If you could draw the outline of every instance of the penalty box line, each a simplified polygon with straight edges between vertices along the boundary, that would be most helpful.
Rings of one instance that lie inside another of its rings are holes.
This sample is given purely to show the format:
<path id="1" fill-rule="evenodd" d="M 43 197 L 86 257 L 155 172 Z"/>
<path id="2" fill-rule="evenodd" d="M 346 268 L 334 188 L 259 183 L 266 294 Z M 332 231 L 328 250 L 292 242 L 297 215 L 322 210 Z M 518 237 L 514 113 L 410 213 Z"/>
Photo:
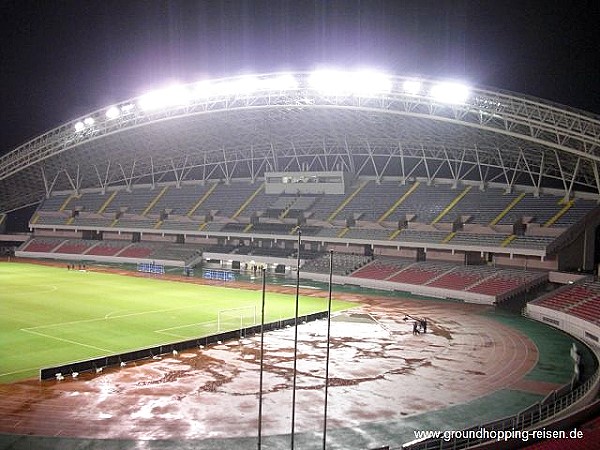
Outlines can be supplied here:
<path id="1" fill-rule="evenodd" d="M 31 367 L 33 368 L 20 369 L 15 371 L 3 373 L 0 373 L 0 378 L 7 376 L 16 374 L 21 373 L 33 371 L 39 371 L 39 367 Z"/>
<path id="2" fill-rule="evenodd" d="M 175 311 L 185 309 L 196 308 L 195 304 L 187 306 L 146 311 L 111 316 L 111 312 L 102 317 L 98 317 L 89 319 L 84 319 L 72 321 L 56 323 L 24 328 L 21 330 L 30 331 L 40 329 L 58 327 L 77 324 L 99 322 L 108 320 L 112 320 L 143 315 Z"/>
<path id="3" fill-rule="evenodd" d="M 64 342 L 89 348 L 102 351 L 102 352 L 113 353 L 113 351 L 108 349 L 103 348 L 75 341 L 68 339 L 58 337 L 24 328 L 20 329 L 21 331 L 47 338 L 58 340 Z"/>
<path id="4" fill-rule="evenodd" d="M 156 333 L 158 333 L 172 336 L 180 338 L 189 338 L 189 336 L 179 334 L 170 332 L 169 331 L 173 330 L 177 330 L 185 328 L 197 327 L 199 328 L 205 325 L 213 325 L 213 327 L 216 331 L 217 325 L 217 320 L 212 320 L 214 321 L 199 322 L 191 324 L 175 326 L 161 329 L 153 331 Z"/>

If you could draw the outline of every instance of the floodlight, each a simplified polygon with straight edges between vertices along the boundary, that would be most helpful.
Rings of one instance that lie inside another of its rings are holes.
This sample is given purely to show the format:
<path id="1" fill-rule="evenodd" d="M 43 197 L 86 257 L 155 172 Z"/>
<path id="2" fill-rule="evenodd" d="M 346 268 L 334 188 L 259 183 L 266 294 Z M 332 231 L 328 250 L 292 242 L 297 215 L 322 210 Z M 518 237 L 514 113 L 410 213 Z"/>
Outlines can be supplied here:
<path id="1" fill-rule="evenodd" d="M 257 91 L 261 84 L 260 80 L 254 76 L 245 76 L 231 81 L 228 87 L 230 88 L 230 93 L 235 94 L 239 94 L 246 95 L 251 94 Z"/>
<path id="2" fill-rule="evenodd" d="M 83 123 L 88 126 L 90 126 L 94 124 L 94 119 L 90 117 L 88 117 L 84 119 Z"/>
<path id="3" fill-rule="evenodd" d="M 154 110 L 162 108 L 185 105 L 191 103 L 191 95 L 186 87 L 179 85 L 173 85 L 173 86 L 160 90 L 152 91 L 141 96 L 139 100 L 138 105 L 142 110 L 147 111 Z"/>
<path id="4" fill-rule="evenodd" d="M 205 80 L 197 83 L 194 85 L 192 94 L 194 98 L 202 99 L 206 99 L 212 96 L 214 92 L 213 84 L 209 81 Z"/>
<path id="5" fill-rule="evenodd" d="M 458 104 L 464 104 L 469 96 L 470 92 L 468 87 L 459 83 L 445 82 L 433 86 L 430 93 L 433 98 L 443 103 Z"/>
<path id="6" fill-rule="evenodd" d="M 115 106 L 111 106 L 106 112 L 106 117 L 109 119 L 114 119 L 119 117 L 121 112 L 119 108 Z"/>
<path id="7" fill-rule="evenodd" d="M 84 123 L 80 121 L 75 124 L 75 131 L 78 132 L 82 131 L 85 127 Z"/>
<path id="8" fill-rule="evenodd" d="M 408 94 L 413 95 L 417 95 L 421 90 L 421 82 L 418 80 L 405 80 L 403 84 L 403 90 Z"/>
<path id="9" fill-rule="evenodd" d="M 390 92 L 392 88 L 392 81 L 390 77 L 383 73 L 371 70 L 366 70 L 353 73 L 350 76 L 352 91 L 352 93 L 361 96 L 370 96 L 378 94 Z"/>
<path id="10" fill-rule="evenodd" d="M 282 74 L 273 78 L 265 80 L 265 84 L 268 89 L 277 91 L 281 91 L 294 90 L 298 89 L 298 81 L 293 75 L 289 74 Z"/>
<path id="11" fill-rule="evenodd" d="M 121 112 L 125 114 L 132 112 L 135 107 L 135 105 L 133 104 L 126 104 L 121 107 Z"/>
<path id="12" fill-rule="evenodd" d="M 311 88 L 324 94 L 333 95 L 345 95 L 349 94 L 351 90 L 349 84 L 348 74 L 340 71 L 324 70 L 320 71 L 316 71 L 310 74 L 308 80 L 309 85 Z"/>
<path id="13" fill-rule="evenodd" d="M 166 106 L 175 106 L 186 105 L 191 102 L 191 95 L 189 91 L 185 86 L 179 85 L 174 85 L 164 90 L 163 95 Z"/>
<path id="14" fill-rule="evenodd" d="M 144 111 L 157 109 L 162 105 L 162 100 L 159 91 L 152 91 L 140 97 L 138 105 Z"/>

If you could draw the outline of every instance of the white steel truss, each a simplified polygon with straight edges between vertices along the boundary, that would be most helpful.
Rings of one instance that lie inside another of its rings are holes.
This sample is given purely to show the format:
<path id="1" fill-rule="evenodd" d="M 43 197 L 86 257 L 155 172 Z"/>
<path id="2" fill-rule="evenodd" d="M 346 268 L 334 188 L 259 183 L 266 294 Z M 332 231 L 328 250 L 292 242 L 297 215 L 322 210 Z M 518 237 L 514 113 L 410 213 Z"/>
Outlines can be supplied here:
<path id="1" fill-rule="evenodd" d="M 465 102 L 445 103 L 430 94 L 437 81 L 423 80 L 421 94 L 405 92 L 403 86 L 407 78 L 394 76 L 391 90 L 382 93 L 366 95 L 332 95 L 311 89 L 308 73 L 295 73 L 296 86 L 292 89 L 264 89 L 249 93 L 221 93 L 169 107 L 147 110 L 140 107 L 141 96 L 113 106 L 124 113 L 108 119 L 105 108 L 64 124 L 24 144 L 0 158 L 0 211 L 8 211 L 36 201 L 58 189 L 106 188 L 111 185 L 153 184 L 165 180 L 174 181 L 245 178 L 256 179 L 268 170 L 342 170 L 358 175 L 382 177 L 397 176 L 404 180 L 418 175 L 432 182 L 436 178 L 450 178 L 455 183 L 466 179 L 479 181 L 483 187 L 487 182 L 502 182 L 509 191 L 516 184 L 530 184 L 538 191 L 546 186 L 559 187 L 567 198 L 575 191 L 584 190 L 600 197 L 600 119 L 593 115 L 537 99 L 505 92 L 473 89 Z M 281 74 L 259 75 L 260 80 L 267 81 Z"/>

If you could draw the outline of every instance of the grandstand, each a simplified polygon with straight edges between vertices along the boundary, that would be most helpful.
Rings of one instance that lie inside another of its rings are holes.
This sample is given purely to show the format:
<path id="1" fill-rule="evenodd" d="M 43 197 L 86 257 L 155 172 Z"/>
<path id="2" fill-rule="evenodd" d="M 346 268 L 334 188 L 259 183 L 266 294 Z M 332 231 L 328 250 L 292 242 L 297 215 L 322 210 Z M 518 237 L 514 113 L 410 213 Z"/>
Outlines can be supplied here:
<path id="1" fill-rule="evenodd" d="M 599 261 L 594 247 L 600 220 L 598 177 L 594 176 L 598 156 L 589 147 L 598 120 L 589 114 L 511 93 L 470 89 L 463 100 L 445 102 L 433 95 L 436 80 L 420 80 L 421 96 L 404 90 L 404 77 L 389 77 L 389 84 L 364 98 L 352 94 L 331 98 L 306 74 L 272 74 L 258 77 L 265 89 L 240 96 L 234 89 L 239 79 L 215 80 L 224 90 L 207 104 L 199 100 L 184 108 L 168 103 L 148 110 L 139 98 L 116 105 L 120 112 L 116 121 L 101 110 L 90 113 L 94 125 L 86 125 L 84 116 L 20 147 L 0 161 L 1 204 L 3 212 L 32 203 L 38 206 L 29 223 L 32 237 L 17 250 L 17 256 L 134 263 L 157 259 L 164 265 L 185 266 L 210 260 L 228 268 L 252 266 L 256 260 L 274 270 L 294 271 L 298 230 L 304 240 L 301 256 L 304 272 L 316 279 L 327 273 L 327 249 L 341 255 L 335 269 L 339 282 L 402 290 L 471 301 L 497 302 L 518 295 L 548 279 L 537 271 L 591 271 Z M 176 136 L 182 148 L 200 145 L 198 153 L 182 155 L 150 139 L 160 132 L 167 142 Z M 27 197 L 13 192 L 10 180 L 28 184 Z M 63 139 L 67 146 L 58 149 L 44 145 L 48 138 Z M 297 107 L 298 96 L 308 95 L 314 107 Z M 142 154 L 126 150 L 141 143 L 148 151 Z M 197 145 L 197 130 L 211 130 Z M 235 117 L 236 133 L 225 133 Z M 322 125 L 327 121 L 337 124 L 333 130 Z M 229 119 L 222 119 L 218 112 L 227 110 Z M 284 89 L 268 87 L 284 81 Z M 213 153 L 215 142 L 221 150 Z"/>
<path id="2" fill-rule="evenodd" d="M 181 103 L 162 92 L 154 93 L 157 104 L 148 105 L 146 96 L 132 99 L 98 110 L 64 124 L 24 144 L 0 158 L 0 218 L 27 207 L 35 207 L 29 222 L 29 236 L 16 252 L 19 257 L 70 261 L 145 264 L 189 268 L 199 265 L 210 270 L 242 271 L 265 266 L 270 273 L 290 276 L 296 269 L 296 259 L 299 255 L 303 279 L 327 282 L 329 273 L 329 251 L 334 251 L 333 279 L 336 284 L 493 305 L 512 300 L 525 301 L 539 290 L 552 291 L 527 305 L 527 315 L 570 333 L 593 346 L 600 343 L 600 286 L 590 276 L 600 262 L 600 177 L 600 118 L 585 112 L 515 93 L 469 87 L 462 98 L 438 97 L 438 80 L 419 79 L 417 92 L 406 87 L 409 77 L 374 78 L 368 92 L 348 81 L 348 92 L 328 92 L 308 73 L 258 75 L 255 88 L 241 89 L 243 77 L 210 81 L 215 90 L 196 97 L 193 85 L 180 87 L 191 96 Z M 564 286 L 554 289 L 556 276 Z"/>

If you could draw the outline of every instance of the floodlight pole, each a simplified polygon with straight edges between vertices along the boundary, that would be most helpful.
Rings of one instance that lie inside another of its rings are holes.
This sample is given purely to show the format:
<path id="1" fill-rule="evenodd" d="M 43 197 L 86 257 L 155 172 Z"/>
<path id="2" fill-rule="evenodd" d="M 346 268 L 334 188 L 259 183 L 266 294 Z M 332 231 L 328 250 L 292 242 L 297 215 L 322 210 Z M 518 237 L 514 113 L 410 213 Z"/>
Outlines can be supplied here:
<path id="1" fill-rule="evenodd" d="M 265 310 L 265 302 L 266 280 L 266 268 L 262 267 L 262 303 L 261 318 L 260 337 L 261 335 L 260 344 L 260 370 L 259 393 L 258 425 L 258 450 L 261 450 L 262 440 L 262 415 L 263 393 L 263 375 L 264 353 L 264 332 Z"/>
<path id="2" fill-rule="evenodd" d="M 331 319 L 332 295 L 333 258 L 333 250 L 330 250 L 330 258 L 329 285 L 328 298 L 327 331 L 326 359 L 325 374 L 325 388 L 324 411 L 323 436 L 323 450 L 327 449 L 326 448 L 327 423 L 328 401 L 328 390 L 329 372 L 330 350 L 330 341 Z"/>
<path id="3" fill-rule="evenodd" d="M 294 330 L 295 330 L 294 345 L 293 374 L 292 399 L 291 428 L 291 450 L 294 450 L 295 426 L 295 417 L 296 395 L 297 362 L 298 332 L 299 297 L 300 277 L 300 256 L 301 232 L 299 229 L 298 234 L 297 268 L 296 296 Z"/>

